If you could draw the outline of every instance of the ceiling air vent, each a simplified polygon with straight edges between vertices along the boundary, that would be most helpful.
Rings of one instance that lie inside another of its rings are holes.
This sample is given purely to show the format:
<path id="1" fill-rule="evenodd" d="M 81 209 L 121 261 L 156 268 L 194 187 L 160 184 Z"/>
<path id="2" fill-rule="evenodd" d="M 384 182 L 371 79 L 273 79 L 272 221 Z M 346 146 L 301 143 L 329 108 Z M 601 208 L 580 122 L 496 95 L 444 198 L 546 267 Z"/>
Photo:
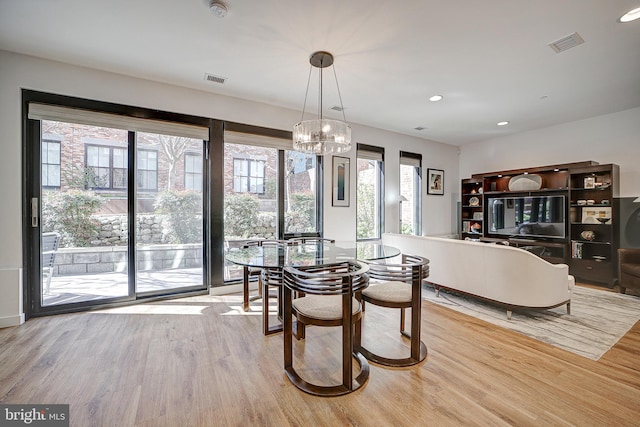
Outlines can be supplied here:
<path id="1" fill-rule="evenodd" d="M 557 53 L 559 53 L 584 43 L 584 40 L 577 32 L 572 34 L 555 41 L 548 45 Z"/>
<path id="2" fill-rule="evenodd" d="M 330 108 L 330 109 L 336 111 L 341 112 L 345 109 L 343 107 L 336 105 L 335 105 Z"/>
<path id="3" fill-rule="evenodd" d="M 421 131 L 426 129 L 425 127 L 419 126 L 417 127 L 415 127 L 414 130 Z"/>
<path id="4" fill-rule="evenodd" d="M 207 81 L 222 84 L 224 84 L 226 80 L 226 78 L 224 77 L 213 75 L 214 74 L 205 73 L 205 77 L 203 78 Z"/>

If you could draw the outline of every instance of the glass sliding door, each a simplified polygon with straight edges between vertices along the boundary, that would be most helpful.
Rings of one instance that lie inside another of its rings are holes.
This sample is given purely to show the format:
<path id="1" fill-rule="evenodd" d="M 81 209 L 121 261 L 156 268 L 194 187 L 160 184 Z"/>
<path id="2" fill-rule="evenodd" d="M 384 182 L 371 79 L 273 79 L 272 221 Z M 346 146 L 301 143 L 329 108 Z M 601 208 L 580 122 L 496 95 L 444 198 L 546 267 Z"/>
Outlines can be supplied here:
<path id="1" fill-rule="evenodd" d="M 162 293 L 171 292 L 182 288 L 203 287 L 204 275 L 203 240 L 203 141 L 185 137 L 138 132 L 136 136 L 135 206 L 136 242 L 136 294 Z"/>
<path id="2" fill-rule="evenodd" d="M 24 223 L 26 303 L 28 316 L 34 316 L 75 311 L 154 296 L 206 290 L 207 284 L 213 281 L 205 260 L 208 229 L 204 207 L 210 205 L 206 148 L 211 120 L 186 116 L 177 118 L 188 122 L 153 119 L 158 112 L 104 104 L 99 102 L 54 96 L 55 101 L 63 99 L 63 105 L 51 102 L 51 95 L 29 92 L 25 103 L 27 115 L 24 146 L 25 210 L 30 213 L 29 221 Z M 119 108 L 120 114 L 101 112 L 101 108 Z M 222 278 L 222 266 L 217 266 L 218 274 Z"/>
<path id="3" fill-rule="evenodd" d="M 41 198 L 40 236 L 41 248 L 41 272 L 40 305 L 44 307 L 129 297 L 128 274 L 128 233 L 126 164 L 128 149 L 128 134 L 126 130 L 46 120 L 42 120 L 40 144 Z"/>
<path id="4" fill-rule="evenodd" d="M 224 225 L 225 249 L 231 249 L 241 247 L 247 240 L 264 239 L 278 239 L 278 209 L 277 190 L 278 168 L 278 149 L 274 148 L 231 143 L 224 143 Z M 242 277 L 242 268 L 227 262 L 225 266 L 225 281 L 238 279 Z"/>
<path id="5" fill-rule="evenodd" d="M 225 250 L 230 250 L 242 246 L 247 240 L 264 239 L 285 239 L 296 236 L 319 236 L 321 231 L 321 203 L 320 192 L 321 163 L 317 156 L 291 151 L 291 139 L 228 131 L 225 133 L 224 154 L 224 240 Z M 242 268 L 226 261 L 224 276 L 225 282 L 242 279 Z"/>

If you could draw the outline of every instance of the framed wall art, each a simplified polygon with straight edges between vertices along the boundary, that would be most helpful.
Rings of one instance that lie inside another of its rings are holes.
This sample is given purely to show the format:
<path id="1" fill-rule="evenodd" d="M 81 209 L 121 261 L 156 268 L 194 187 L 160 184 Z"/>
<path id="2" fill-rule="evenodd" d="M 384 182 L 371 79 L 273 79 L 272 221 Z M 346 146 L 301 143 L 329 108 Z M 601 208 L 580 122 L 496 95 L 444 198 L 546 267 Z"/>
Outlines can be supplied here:
<path id="1" fill-rule="evenodd" d="M 438 195 L 444 195 L 444 171 L 436 169 L 427 169 L 427 177 L 428 181 L 427 190 L 427 194 Z"/>
<path id="2" fill-rule="evenodd" d="M 332 159 L 333 163 L 332 168 L 332 181 L 333 185 L 332 198 L 332 205 L 338 207 L 348 207 L 350 200 L 349 190 L 350 184 L 350 159 L 346 157 L 342 157 L 334 156 Z"/>

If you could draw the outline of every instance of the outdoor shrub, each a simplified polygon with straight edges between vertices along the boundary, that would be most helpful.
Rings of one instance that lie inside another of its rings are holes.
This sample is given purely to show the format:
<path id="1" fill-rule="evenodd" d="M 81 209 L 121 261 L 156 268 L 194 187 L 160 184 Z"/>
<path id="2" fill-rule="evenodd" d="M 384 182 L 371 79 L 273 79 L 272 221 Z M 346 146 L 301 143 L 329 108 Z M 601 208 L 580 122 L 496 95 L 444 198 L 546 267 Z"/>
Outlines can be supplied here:
<path id="1" fill-rule="evenodd" d="M 225 236 L 231 236 L 235 237 L 248 238 L 252 232 L 254 226 L 257 222 L 258 216 L 259 203 L 257 197 L 247 194 L 230 194 L 225 195 L 224 208 L 224 218 Z"/>
<path id="2" fill-rule="evenodd" d="M 156 212 L 167 216 L 169 223 L 169 240 L 173 243 L 197 243 L 202 241 L 202 196 L 199 192 L 187 190 L 187 191 L 168 190 L 157 194 L 154 204 Z"/>
<path id="3" fill-rule="evenodd" d="M 287 223 L 287 232 L 295 233 L 306 232 L 310 232 L 315 230 L 315 218 L 316 214 L 315 203 L 315 196 L 311 194 L 292 194 L 290 201 L 290 208 L 286 215 Z"/>
<path id="4" fill-rule="evenodd" d="M 365 238 L 369 238 L 374 236 L 375 224 L 375 196 L 373 184 L 365 182 L 358 182 L 357 191 L 358 200 L 357 207 L 357 233 L 356 235 L 358 239 Z"/>
<path id="5" fill-rule="evenodd" d="M 43 232 L 56 231 L 62 235 L 61 246 L 66 247 L 88 247 L 98 234 L 99 230 L 99 224 L 91 215 L 102 205 L 102 199 L 91 191 L 77 190 L 44 192 L 42 206 Z"/>

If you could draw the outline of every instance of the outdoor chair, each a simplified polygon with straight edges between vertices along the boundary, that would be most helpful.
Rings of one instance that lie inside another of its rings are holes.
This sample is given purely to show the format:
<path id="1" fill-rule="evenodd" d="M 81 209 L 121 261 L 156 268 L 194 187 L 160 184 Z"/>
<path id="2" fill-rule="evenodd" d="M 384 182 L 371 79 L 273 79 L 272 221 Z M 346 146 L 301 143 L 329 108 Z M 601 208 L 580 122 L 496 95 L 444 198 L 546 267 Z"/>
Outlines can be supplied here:
<path id="1" fill-rule="evenodd" d="M 47 232 L 42 234 L 42 241 L 41 245 L 42 251 L 41 266 L 43 282 L 46 282 L 44 294 L 50 294 L 50 287 L 55 261 L 57 251 L 60 240 L 60 234 L 56 232 Z"/>
<path id="2" fill-rule="evenodd" d="M 369 366 L 365 357 L 354 350 L 354 341 L 358 341 L 361 333 L 361 305 L 354 296 L 368 286 L 367 265 L 353 260 L 341 263 L 317 266 L 285 267 L 284 272 L 283 305 L 284 345 L 284 366 L 286 374 L 293 384 L 304 392 L 319 396 L 337 396 L 346 394 L 358 389 L 366 382 L 369 376 Z M 342 326 L 342 385 L 322 385 L 314 384 L 303 379 L 294 368 L 293 357 L 293 322 L 292 316 L 296 317 L 298 331 L 306 325 L 328 326 Z M 353 356 L 361 368 L 354 378 L 352 369 Z M 293 292 L 303 293 L 304 297 L 293 299 Z"/>
<path id="3" fill-rule="evenodd" d="M 389 308 L 400 308 L 400 334 L 410 339 L 410 356 L 401 358 L 390 358 L 376 354 L 361 345 L 361 341 L 356 342 L 356 350 L 360 351 L 368 360 L 382 365 L 396 367 L 404 367 L 414 365 L 424 360 L 427 354 L 427 347 L 421 340 L 421 301 L 422 281 L 429 276 L 428 260 L 424 257 L 403 254 L 401 264 L 390 263 L 386 260 L 369 261 L 371 286 L 363 290 L 360 296 L 364 312 L 367 303 Z M 411 308 L 411 333 L 406 333 L 405 328 L 405 312 L 406 308 Z"/>

